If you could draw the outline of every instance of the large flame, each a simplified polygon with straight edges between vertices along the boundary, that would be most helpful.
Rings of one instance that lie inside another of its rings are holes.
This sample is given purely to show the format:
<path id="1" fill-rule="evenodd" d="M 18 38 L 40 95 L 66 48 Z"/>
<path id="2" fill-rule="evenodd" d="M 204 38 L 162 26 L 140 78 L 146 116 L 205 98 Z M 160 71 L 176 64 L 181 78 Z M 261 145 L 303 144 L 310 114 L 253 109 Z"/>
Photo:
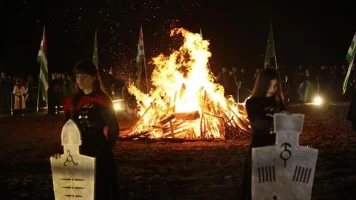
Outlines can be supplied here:
<path id="1" fill-rule="evenodd" d="M 220 85 L 214 82 L 214 78 L 208 67 L 208 58 L 212 56 L 208 49 L 209 43 L 207 40 L 203 40 L 200 34 L 194 34 L 182 28 L 171 30 L 171 36 L 181 34 L 184 38 L 184 44 L 177 50 L 168 56 L 160 55 L 152 59 L 155 66 L 152 75 L 152 88 L 148 95 L 139 90 L 131 83 L 129 87 L 129 92 L 137 98 L 140 119 L 132 129 L 129 135 L 143 134 L 151 138 L 172 137 L 189 139 L 218 138 L 225 139 L 227 130 L 235 130 L 240 133 L 242 131 L 249 132 L 249 126 L 245 111 L 243 105 L 238 105 L 232 98 L 226 99 L 224 95 L 224 88 Z"/>

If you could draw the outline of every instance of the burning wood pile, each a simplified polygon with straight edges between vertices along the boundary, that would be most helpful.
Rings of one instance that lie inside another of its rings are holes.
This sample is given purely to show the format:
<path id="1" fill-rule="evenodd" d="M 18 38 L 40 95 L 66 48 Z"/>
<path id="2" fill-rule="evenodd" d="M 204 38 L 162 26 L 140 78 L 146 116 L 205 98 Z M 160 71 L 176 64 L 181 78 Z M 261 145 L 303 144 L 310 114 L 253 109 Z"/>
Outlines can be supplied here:
<path id="1" fill-rule="evenodd" d="M 184 38 L 184 44 L 179 50 L 175 51 L 167 57 L 160 55 L 152 60 L 155 65 L 151 80 L 154 88 L 147 94 L 143 93 L 132 84 L 130 85 L 129 90 L 137 99 L 139 111 L 139 119 L 125 138 L 137 138 L 141 137 L 154 138 L 206 139 L 231 139 L 244 137 L 250 132 L 250 127 L 244 105 L 237 104 L 232 98 L 226 99 L 224 95 L 224 88 L 215 82 L 211 72 L 208 68 L 208 58 L 212 55 L 208 50 L 209 42 L 205 40 L 198 34 L 191 33 L 183 28 L 171 30 L 171 36 L 181 34 Z"/>

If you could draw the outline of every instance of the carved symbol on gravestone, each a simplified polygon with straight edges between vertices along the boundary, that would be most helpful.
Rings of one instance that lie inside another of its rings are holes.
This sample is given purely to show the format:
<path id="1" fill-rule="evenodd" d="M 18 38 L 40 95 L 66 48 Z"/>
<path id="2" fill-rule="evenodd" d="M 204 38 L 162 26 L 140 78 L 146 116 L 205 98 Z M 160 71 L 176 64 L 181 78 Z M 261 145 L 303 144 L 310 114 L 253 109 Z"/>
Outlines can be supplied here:
<path id="1" fill-rule="evenodd" d="M 299 136 L 302 132 L 303 127 L 304 115 L 300 114 L 294 114 L 290 115 L 284 114 L 274 114 L 274 129 L 276 132 L 276 141 L 275 145 L 252 148 L 251 169 L 252 173 L 251 188 L 251 200 L 310 200 L 311 196 L 316 162 L 319 150 L 299 145 Z M 270 175 L 269 165 L 271 168 L 271 173 Z"/>
<path id="2" fill-rule="evenodd" d="M 307 168 L 299 166 L 296 166 L 294 171 L 293 180 L 293 181 L 298 182 L 306 183 L 308 184 L 312 170 L 311 168 Z"/>
<path id="3" fill-rule="evenodd" d="M 79 162 L 75 163 L 73 158 L 71 154 L 70 156 L 70 150 L 67 150 L 68 156 L 66 159 L 65 163 L 64 161 L 64 165 L 65 167 L 67 162 L 71 162 L 75 165 L 78 165 L 78 163 Z"/>
<path id="4" fill-rule="evenodd" d="M 270 182 L 276 181 L 275 168 L 275 166 L 267 166 L 263 167 L 258 167 L 258 173 L 259 183 Z"/>
<path id="5" fill-rule="evenodd" d="M 283 147 L 284 145 L 284 150 L 280 153 L 280 157 L 283 161 L 284 159 L 284 166 L 285 168 L 287 164 L 287 160 L 289 160 L 291 158 L 292 152 L 286 148 L 290 147 L 292 146 L 288 143 L 284 143 L 280 146 Z"/>
<path id="6" fill-rule="evenodd" d="M 96 158 L 87 156 L 80 154 L 79 149 L 80 144 L 81 146 L 81 135 L 79 130 L 76 124 L 72 120 L 68 120 L 62 129 L 61 139 L 64 153 L 58 158 L 50 157 L 53 182 L 53 187 L 55 198 L 57 200 L 70 200 L 74 198 L 79 199 L 93 200 L 95 195 L 95 174 Z"/>

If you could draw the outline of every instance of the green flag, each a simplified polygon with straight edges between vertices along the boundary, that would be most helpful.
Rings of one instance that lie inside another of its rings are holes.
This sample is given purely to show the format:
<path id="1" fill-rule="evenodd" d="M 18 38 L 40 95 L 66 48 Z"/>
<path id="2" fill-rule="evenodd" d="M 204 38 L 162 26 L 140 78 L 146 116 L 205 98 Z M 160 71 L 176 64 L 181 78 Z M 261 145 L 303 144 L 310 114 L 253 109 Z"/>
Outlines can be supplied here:
<path id="1" fill-rule="evenodd" d="M 264 65 L 266 67 L 271 66 L 271 58 L 275 57 L 276 56 L 275 53 L 275 49 L 273 33 L 272 24 L 270 24 L 270 30 L 268 39 L 267 44 L 266 52 L 265 56 Z M 277 67 L 277 63 L 275 63 L 276 65 L 276 69 Z"/>
<path id="2" fill-rule="evenodd" d="M 353 38 L 352 42 L 349 48 L 347 53 L 346 58 L 349 64 L 349 67 L 346 76 L 344 80 L 343 87 L 343 95 L 346 92 L 348 80 L 353 64 L 354 59 L 356 52 L 356 32 Z"/>
<path id="3" fill-rule="evenodd" d="M 93 56 L 93 62 L 97 69 L 98 69 L 99 65 L 98 64 L 98 56 L 97 41 L 97 31 L 95 31 L 94 47 Z"/>

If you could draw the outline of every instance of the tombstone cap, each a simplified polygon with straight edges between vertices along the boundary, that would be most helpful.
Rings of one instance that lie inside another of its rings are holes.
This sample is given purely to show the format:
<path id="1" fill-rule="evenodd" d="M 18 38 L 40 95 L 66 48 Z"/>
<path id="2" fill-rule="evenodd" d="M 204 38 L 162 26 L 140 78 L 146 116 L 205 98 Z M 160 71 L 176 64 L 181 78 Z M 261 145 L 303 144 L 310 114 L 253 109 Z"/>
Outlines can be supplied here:
<path id="1" fill-rule="evenodd" d="M 62 129 L 61 138 L 62 144 L 63 146 L 68 145 L 81 145 L 82 141 L 81 140 L 81 135 L 79 129 L 75 123 L 75 122 L 70 119 L 65 123 L 65 124 Z"/>
<path id="2" fill-rule="evenodd" d="M 274 131 L 277 132 L 294 132 L 301 133 L 303 129 L 304 115 L 305 114 L 290 114 L 292 115 L 281 113 L 278 113 L 274 114 Z"/>

